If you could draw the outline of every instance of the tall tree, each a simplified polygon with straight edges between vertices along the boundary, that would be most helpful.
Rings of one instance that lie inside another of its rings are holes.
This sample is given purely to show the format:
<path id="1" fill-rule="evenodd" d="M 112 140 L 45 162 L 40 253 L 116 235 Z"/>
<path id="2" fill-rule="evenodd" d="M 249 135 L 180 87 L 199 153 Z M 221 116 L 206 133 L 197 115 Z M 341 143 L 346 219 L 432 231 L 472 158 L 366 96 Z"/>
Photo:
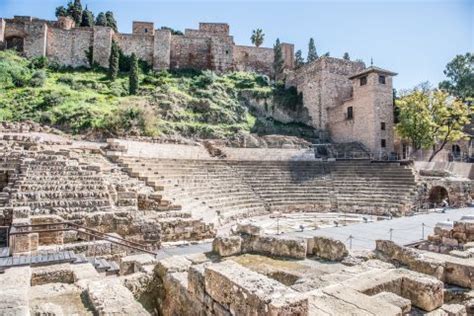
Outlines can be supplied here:
<path id="1" fill-rule="evenodd" d="M 416 89 L 411 92 L 406 94 L 397 100 L 396 104 L 399 111 L 399 122 L 396 126 L 396 130 L 401 137 L 410 140 L 412 145 L 415 150 L 422 149 L 432 149 L 433 151 L 428 161 L 432 161 L 437 154 L 444 148 L 447 143 L 457 141 L 463 139 L 467 136 L 463 131 L 464 126 L 469 123 L 470 109 L 466 104 L 457 99 L 450 98 L 448 94 L 440 90 L 431 91 L 431 90 Z"/>
<path id="2" fill-rule="evenodd" d="M 87 4 L 86 7 L 82 13 L 82 21 L 80 26 L 83 27 L 93 27 L 94 25 L 94 18 L 93 13 L 89 10 L 88 9 Z"/>
<path id="3" fill-rule="evenodd" d="M 276 79 L 278 79 L 283 72 L 284 63 L 282 50 L 280 40 L 277 38 L 276 42 L 273 48 L 274 54 L 273 68 L 274 74 Z"/>
<path id="4" fill-rule="evenodd" d="M 259 28 L 260 29 L 253 30 L 251 38 L 252 43 L 257 47 L 259 47 L 263 44 L 265 35 L 263 32 L 263 30 Z"/>
<path id="5" fill-rule="evenodd" d="M 68 4 L 68 15 L 72 17 L 76 24 L 76 25 L 80 25 L 82 21 L 82 14 L 83 10 L 81 2 L 81 0 L 74 0 L 74 2 L 70 1 Z"/>
<path id="6" fill-rule="evenodd" d="M 57 18 L 61 16 L 63 17 L 68 16 L 68 11 L 64 6 L 60 6 L 56 8 L 55 15 Z"/>
<path id="7" fill-rule="evenodd" d="M 297 50 L 297 52 L 295 54 L 295 68 L 299 68 L 304 65 L 305 62 L 303 56 L 302 57 L 302 52 L 301 50 Z"/>
<path id="8" fill-rule="evenodd" d="M 308 46 L 308 50 L 307 61 L 308 63 L 313 61 L 317 59 L 318 57 L 318 56 L 314 40 L 313 38 L 310 38 Z"/>
<path id="9" fill-rule="evenodd" d="M 119 48 L 116 42 L 112 40 L 111 53 L 109 59 L 109 63 L 108 76 L 111 81 L 114 81 L 117 77 L 119 69 L 119 59 L 120 53 Z"/>
<path id="10" fill-rule="evenodd" d="M 137 57 L 135 53 L 132 53 L 131 58 L 131 67 L 129 77 L 129 95 L 133 95 L 137 94 L 139 83 L 138 65 L 138 61 Z"/>
<path id="11" fill-rule="evenodd" d="M 113 12 L 109 11 L 108 10 L 105 14 L 105 15 L 107 22 L 107 26 L 111 27 L 115 32 L 118 32 L 117 23 L 114 17 Z"/>
<path id="12" fill-rule="evenodd" d="M 107 20 L 105 14 L 102 12 L 100 12 L 97 17 L 96 20 L 95 25 L 100 26 L 107 26 Z"/>
<path id="13" fill-rule="evenodd" d="M 467 53 L 464 55 L 457 55 L 452 61 L 447 64 L 444 74 L 448 77 L 448 80 L 442 81 L 439 85 L 440 89 L 444 90 L 458 97 L 464 101 L 468 101 L 472 103 L 474 98 L 474 53 Z"/>
<path id="14" fill-rule="evenodd" d="M 348 52 L 345 52 L 343 56 L 343 59 L 346 60 L 350 60 L 350 57 Z"/>

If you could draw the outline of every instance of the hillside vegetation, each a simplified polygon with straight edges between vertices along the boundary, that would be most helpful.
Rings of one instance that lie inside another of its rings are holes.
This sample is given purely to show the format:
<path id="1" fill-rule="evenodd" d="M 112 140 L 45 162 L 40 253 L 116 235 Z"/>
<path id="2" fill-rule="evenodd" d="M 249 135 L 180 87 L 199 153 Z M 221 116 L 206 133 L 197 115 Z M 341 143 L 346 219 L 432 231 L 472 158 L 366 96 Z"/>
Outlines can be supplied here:
<path id="1" fill-rule="evenodd" d="M 264 117 L 256 117 L 241 98 L 242 92 L 249 93 L 257 98 L 272 100 L 271 106 L 287 107 L 293 110 L 301 101 L 294 89 L 284 89 L 281 84 L 272 83 L 266 76 L 250 73 L 233 73 L 218 75 L 210 71 L 196 71 L 188 70 L 153 72 L 145 70 L 140 73 L 140 88 L 137 96 L 128 96 L 128 73 L 120 73 L 115 81 L 108 80 L 106 69 L 78 69 L 62 68 L 48 63 L 47 59 L 39 58 L 28 60 L 10 51 L 0 52 L 0 121 L 5 120 L 15 121 L 30 120 L 54 127 L 73 134 L 81 134 L 92 133 L 106 137 L 120 135 L 143 135 L 147 136 L 176 135 L 197 138 L 230 138 L 249 132 L 291 134 L 295 135 L 311 129 L 301 124 L 283 124 Z"/>

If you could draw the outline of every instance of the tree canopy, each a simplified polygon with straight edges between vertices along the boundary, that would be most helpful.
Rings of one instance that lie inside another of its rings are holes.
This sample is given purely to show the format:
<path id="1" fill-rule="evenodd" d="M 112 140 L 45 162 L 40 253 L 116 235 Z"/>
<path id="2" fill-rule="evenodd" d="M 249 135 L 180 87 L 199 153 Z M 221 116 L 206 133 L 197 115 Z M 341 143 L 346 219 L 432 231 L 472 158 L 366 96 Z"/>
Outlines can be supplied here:
<path id="1" fill-rule="evenodd" d="M 131 66 L 129 76 L 129 91 L 130 95 L 136 95 L 138 90 L 139 82 L 139 75 L 138 70 L 139 72 L 138 65 L 138 59 L 135 53 L 132 53 L 131 58 Z"/>
<path id="2" fill-rule="evenodd" d="M 415 150 L 432 148 L 433 151 L 429 159 L 430 162 L 444 147 L 449 142 L 455 142 L 468 137 L 463 131 L 464 126 L 469 123 L 470 111 L 469 107 L 458 99 L 449 96 L 449 94 L 440 90 L 428 90 L 425 85 L 416 88 L 400 97 L 396 102 L 398 110 L 398 123 L 396 126 L 397 133 L 404 139 L 408 139 Z"/>
<path id="3" fill-rule="evenodd" d="M 348 52 L 345 52 L 343 56 L 343 59 L 346 60 L 350 60 L 350 57 Z"/>
<path id="4" fill-rule="evenodd" d="M 252 43 L 257 47 L 259 47 L 263 44 L 265 35 L 262 29 L 258 28 L 259 29 L 253 30 L 253 32 L 251 38 Z"/>
<path id="5" fill-rule="evenodd" d="M 102 12 L 100 12 L 97 17 L 96 20 L 95 25 L 100 26 L 107 26 L 107 20 L 105 14 Z"/>
<path id="6" fill-rule="evenodd" d="M 455 96 L 456 96 L 464 101 L 472 102 L 474 98 L 474 54 L 470 53 L 466 53 L 465 55 L 458 55 L 450 62 L 446 66 L 444 73 L 448 78 L 448 80 L 442 81 L 439 85 L 440 89 L 444 90 Z"/>

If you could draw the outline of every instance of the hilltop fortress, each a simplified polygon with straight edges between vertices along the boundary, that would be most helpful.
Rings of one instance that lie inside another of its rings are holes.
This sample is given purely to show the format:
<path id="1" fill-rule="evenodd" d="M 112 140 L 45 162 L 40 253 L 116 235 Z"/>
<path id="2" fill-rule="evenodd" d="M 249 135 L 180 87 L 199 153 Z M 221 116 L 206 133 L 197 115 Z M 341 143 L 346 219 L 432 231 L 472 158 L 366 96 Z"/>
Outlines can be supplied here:
<path id="1" fill-rule="evenodd" d="M 27 57 L 46 56 L 51 60 L 65 66 L 80 67 L 88 67 L 91 61 L 107 68 L 113 39 L 126 55 L 135 53 L 138 57 L 151 65 L 154 70 L 181 69 L 209 69 L 217 72 L 238 71 L 251 71 L 272 76 L 273 49 L 267 48 L 236 45 L 230 33 L 228 23 L 199 23 L 199 29 L 186 29 L 183 35 L 176 35 L 165 29 L 155 29 L 154 23 L 133 21 L 133 34 L 116 33 L 110 27 L 76 27 L 72 19 L 68 17 L 59 17 L 57 21 L 50 21 L 24 16 L 16 16 L 12 19 L 0 19 L 0 48 L 14 49 L 22 53 Z M 303 98 L 303 104 L 310 116 L 304 117 L 292 117 L 290 121 L 303 123 L 328 133 L 333 142 L 360 142 L 372 153 L 387 155 L 394 151 L 392 78 L 396 73 L 372 66 L 367 68 L 363 62 L 352 61 L 329 57 L 322 57 L 297 69 L 294 66 L 294 48 L 292 44 L 283 43 L 282 48 L 287 88 L 294 85 Z"/>

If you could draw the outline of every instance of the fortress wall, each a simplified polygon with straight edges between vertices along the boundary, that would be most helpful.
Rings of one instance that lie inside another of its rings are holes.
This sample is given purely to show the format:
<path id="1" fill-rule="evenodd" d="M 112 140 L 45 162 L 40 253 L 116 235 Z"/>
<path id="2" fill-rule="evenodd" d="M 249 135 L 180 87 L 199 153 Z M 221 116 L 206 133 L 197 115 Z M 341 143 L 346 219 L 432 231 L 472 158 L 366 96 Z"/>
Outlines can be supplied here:
<path id="1" fill-rule="evenodd" d="M 167 30 L 155 30 L 154 36 L 153 49 L 153 70 L 162 70 L 170 68 L 170 61 L 171 39 L 171 31 Z"/>
<path id="2" fill-rule="evenodd" d="M 28 34 L 24 39 L 24 51 L 25 55 L 29 58 L 39 56 L 46 56 L 47 42 L 47 38 L 48 28 L 46 23 L 42 22 L 34 23 L 29 24 L 25 25 L 25 29 Z"/>
<path id="3" fill-rule="evenodd" d="M 202 31 L 214 34 L 218 34 L 229 35 L 229 25 L 226 23 L 201 23 L 203 22 L 199 23 L 199 30 Z"/>
<path id="4" fill-rule="evenodd" d="M 335 107 L 341 104 L 345 100 L 351 97 L 352 83 L 348 78 L 351 75 L 360 71 L 365 68 L 364 63 L 348 61 L 341 59 L 329 57 L 321 57 L 315 61 L 296 70 L 288 76 L 286 86 L 295 86 L 303 95 L 303 102 L 309 113 L 312 119 L 312 125 L 317 128 L 328 129 L 328 118 L 327 109 Z"/>
<path id="5" fill-rule="evenodd" d="M 109 59 L 111 51 L 112 39 L 114 32 L 110 27 L 97 26 L 92 29 L 94 30 L 93 37 L 93 61 L 97 63 L 103 67 L 109 67 Z"/>
<path id="6" fill-rule="evenodd" d="M 9 38 L 10 37 L 24 37 L 27 35 L 25 23 L 18 23 L 11 19 L 6 19 L 5 21 L 6 23 L 4 33 L 4 38 L 5 40 Z"/>
<path id="7" fill-rule="evenodd" d="M 170 65 L 173 69 L 177 68 L 182 69 L 190 68 L 199 69 L 211 69 L 211 56 L 210 52 L 211 48 L 211 43 L 209 38 L 188 37 L 186 36 L 175 35 L 171 37 L 171 44 Z"/>
<path id="8" fill-rule="evenodd" d="M 218 72 L 222 72 L 233 69 L 233 51 L 234 45 L 232 37 L 227 36 L 225 37 L 211 37 L 211 44 L 212 68 Z"/>
<path id="9" fill-rule="evenodd" d="M 86 53 L 92 45 L 93 41 L 93 30 L 90 28 L 77 28 L 69 30 L 65 30 L 57 28 L 49 28 L 47 35 L 47 55 L 50 60 L 63 65 L 76 67 L 83 66 L 89 67 L 89 62 Z"/>
<path id="10" fill-rule="evenodd" d="M 274 53 L 272 48 L 268 48 L 247 46 L 235 45 L 233 51 L 233 57 L 235 69 L 239 71 L 252 71 L 262 73 L 269 75 L 273 75 L 272 62 L 273 64 Z"/>
<path id="11" fill-rule="evenodd" d="M 114 39 L 125 54 L 128 55 L 135 53 L 139 59 L 141 59 L 145 61 L 151 65 L 153 64 L 154 44 L 154 37 L 149 35 L 127 34 L 115 34 Z"/>

